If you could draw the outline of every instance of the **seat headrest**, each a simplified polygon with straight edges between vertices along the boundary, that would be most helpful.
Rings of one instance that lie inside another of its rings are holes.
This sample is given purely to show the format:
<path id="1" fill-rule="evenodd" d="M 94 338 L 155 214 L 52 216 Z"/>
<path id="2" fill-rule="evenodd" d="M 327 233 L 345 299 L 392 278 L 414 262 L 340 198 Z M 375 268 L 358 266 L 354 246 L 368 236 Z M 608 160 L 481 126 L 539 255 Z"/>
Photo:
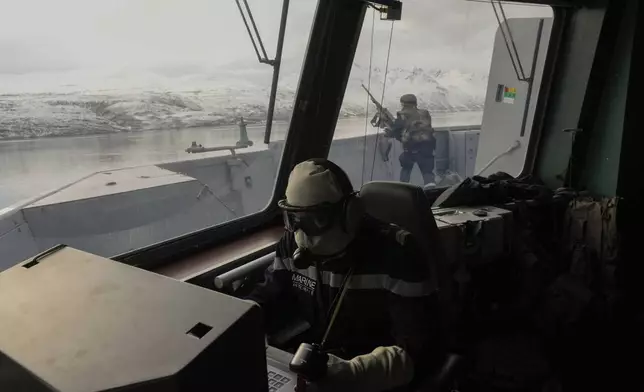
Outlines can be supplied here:
<path id="1" fill-rule="evenodd" d="M 360 198 L 365 208 L 366 213 L 381 221 L 394 224 L 412 233 L 426 256 L 431 273 L 432 285 L 436 289 L 447 287 L 444 282 L 443 266 L 446 261 L 441 244 L 441 240 L 437 225 L 433 215 L 429 201 L 421 188 L 407 183 L 377 181 L 364 184 L 359 192 Z"/>
<path id="2" fill-rule="evenodd" d="M 363 185 L 359 193 L 368 214 L 382 221 L 393 223 L 409 231 L 418 233 L 419 226 L 425 219 L 433 219 L 431 212 L 431 206 L 421 187 L 405 183 L 381 181 L 374 181 Z"/>

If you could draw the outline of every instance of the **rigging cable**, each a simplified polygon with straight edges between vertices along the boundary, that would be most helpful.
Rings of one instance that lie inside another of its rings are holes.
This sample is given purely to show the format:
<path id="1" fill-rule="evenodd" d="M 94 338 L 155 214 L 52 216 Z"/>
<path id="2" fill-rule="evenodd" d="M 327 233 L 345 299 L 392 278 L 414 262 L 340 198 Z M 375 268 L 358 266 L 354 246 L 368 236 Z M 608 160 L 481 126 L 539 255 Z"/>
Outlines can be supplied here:
<path id="1" fill-rule="evenodd" d="M 505 22 L 508 35 L 510 39 L 518 65 L 522 76 L 525 81 L 526 77 L 518 51 L 516 45 L 515 41 L 513 37 L 509 23 L 504 10 L 503 5 L 499 0 L 498 3 L 502 15 Z"/>
<path id="2" fill-rule="evenodd" d="M 521 63 L 518 52 L 516 50 L 516 46 L 512 38 L 511 31 L 500 1 L 496 3 L 498 3 L 501 9 L 502 13 L 508 33 L 507 36 L 503 25 L 499 12 L 495 6 L 494 0 L 490 2 L 496 18 L 508 52 L 514 70 L 517 78 L 520 81 L 527 81 Z M 512 46 L 515 50 L 515 52 L 511 51 L 510 42 L 511 39 Z M 516 61 L 514 60 L 516 55 Z M 519 69 L 521 72 L 520 74 Z"/>
<path id="3" fill-rule="evenodd" d="M 500 153 L 495 156 L 482 168 L 474 175 L 479 176 L 493 164 L 499 159 L 504 156 L 509 154 L 520 147 L 521 145 L 520 141 L 519 140 L 515 140 L 508 148 L 508 149 Z"/>
<path id="4" fill-rule="evenodd" d="M 201 196 L 206 192 L 210 193 L 215 199 L 218 202 L 235 217 L 239 217 L 239 215 L 233 208 L 229 206 L 218 196 L 213 191 L 208 184 L 194 177 L 192 177 L 187 173 L 179 170 L 175 170 L 175 172 L 183 175 L 189 177 L 193 178 L 203 187 L 199 192 L 196 197 L 197 200 L 200 200 Z"/>
<path id="5" fill-rule="evenodd" d="M 368 123 L 369 125 L 369 112 L 370 98 L 368 93 L 366 93 L 366 102 L 365 125 L 364 133 L 363 150 L 361 180 L 361 185 L 364 185 L 365 169 L 367 149 Z M 371 35 L 370 50 L 369 63 L 368 80 L 367 89 L 371 91 L 372 62 L 373 54 L 374 33 L 375 19 L 375 14 L 376 10 L 374 8 L 372 11 L 372 20 Z"/>
<path id="6" fill-rule="evenodd" d="M 537 4 L 532 2 L 528 3 L 522 3 L 513 1 L 497 0 L 497 2 L 510 3 L 511 6 L 516 7 L 535 7 L 533 8 L 539 7 L 551 9 L 551 6 L 546 4 Z M 492 3 L 493 0 L 467 0 L 467 1 L 475 3 L 479 3 L 488 4 Z"/>
<path id="7" fill-rule="evenodd" d="M 387 81 L 388 71 L 391 49 L 392 40 L 394 27 L 394 21 L 392 21 L 391 24 L 390 34 L 387 55 L 383 85 L 381 100 L 381 107 L 383 107 Z M 379 135 L 380 128 L 378 127 L 377 129 L 373 156 L 371 172 L 370 181 L 373 181 L 373 177 L 375 166 L 375 160 L 378 147 L 379 138 L 380 134 Z M 379 116 L 382 116 L 382 110 L 380 110 Z"/>

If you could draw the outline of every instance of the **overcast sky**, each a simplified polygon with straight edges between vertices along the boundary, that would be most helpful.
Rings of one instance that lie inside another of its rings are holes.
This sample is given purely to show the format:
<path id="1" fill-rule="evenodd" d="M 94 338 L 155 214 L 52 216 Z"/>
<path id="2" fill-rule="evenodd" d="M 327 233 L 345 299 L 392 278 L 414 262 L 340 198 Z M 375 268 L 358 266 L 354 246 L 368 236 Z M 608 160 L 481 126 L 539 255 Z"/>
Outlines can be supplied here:
<path id="1" fill-rule="evenodd" d="M 175 68 L 179 71 L 192 67 L 214 67 L 228 64 L 256 66 L 255 56 L 234 0 L 0 0 L 0 73 L 15 73 L 100 68 L 116 69 L 160 67 Z M 492 43 L 497 26 L 490 4 L 460 0 L 404 0 L 403 21 L 395 23 L 392 52 L 393 64 L 417 63 L 421 66 L 451 67 L 476 69 L 488 67 Z M 284 56 L 299 67 L 307 41 L 316 0 L 292 0 Z M 282 0 L 249 0 L 270 56 L 274 53 Z M 376 20 L 374 65 L 384 66 L 390 23 Z M 551 16 L 551 9 L 544 7 L 506 6 L 507 17 Z M 368 65 L 371 15 L 369 10 L 356 61 Z"/>

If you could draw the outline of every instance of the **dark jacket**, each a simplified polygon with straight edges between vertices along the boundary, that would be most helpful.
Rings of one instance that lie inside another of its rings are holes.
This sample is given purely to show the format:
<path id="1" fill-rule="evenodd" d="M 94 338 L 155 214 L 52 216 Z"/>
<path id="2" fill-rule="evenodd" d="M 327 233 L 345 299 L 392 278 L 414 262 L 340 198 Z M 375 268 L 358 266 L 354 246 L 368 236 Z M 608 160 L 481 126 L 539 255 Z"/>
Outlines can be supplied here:
<path id="1" fill-rule="evenodd" d="M 297 247 L 292 233 L 285 233 L 278 245 L 274 262 L 266 271 L 264 283 L 257 287 L 249 298 L 261 304 L 268 319 L 289 317 L 295 313 L 310 323 L 318 340 L 310 343 L 319 343 L 326 327 L 332 304 L 351 265 L 355 265 L 353 275 L 348 286 L 348 290 L 330 334 L 326 348 L 332 350 L 341 348 L 345 358 L 367 353 L 379 346 L 399 345 L 414 359 L 416 367 L 424 363 L 430 335 L 430 297 L 431 293 L 428 267 L 410 233 L 367 216 L 363 222 L 356 239 L 342 256 L 303 270 L 294 269 L 292 256 Z"/>

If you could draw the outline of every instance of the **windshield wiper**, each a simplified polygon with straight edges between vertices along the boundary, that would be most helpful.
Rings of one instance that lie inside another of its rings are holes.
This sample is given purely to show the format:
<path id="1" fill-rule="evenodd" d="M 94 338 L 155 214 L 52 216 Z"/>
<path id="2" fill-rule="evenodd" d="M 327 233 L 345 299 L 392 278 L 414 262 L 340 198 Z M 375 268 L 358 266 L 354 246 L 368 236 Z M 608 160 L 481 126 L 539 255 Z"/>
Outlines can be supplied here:
<path id="1" fill-rule="evenodd" d="M 264 140 L 264 144 L 269 144 L 271 134 L 275 105 L 282 55 L 289 4 L 290 0 L 283 0 L 282 11 L 275 58 L 272 60 L 268 58 L 265 48 L 249 6 L 246 0 L 235 0 L 247 30 L 259 62 L 263 64 L 267 64 L 273 67 L 273 74 L 271 90 L 267 113 L 266 126 Z M 243 8 L 240 1 L 244 3 Z"/>

